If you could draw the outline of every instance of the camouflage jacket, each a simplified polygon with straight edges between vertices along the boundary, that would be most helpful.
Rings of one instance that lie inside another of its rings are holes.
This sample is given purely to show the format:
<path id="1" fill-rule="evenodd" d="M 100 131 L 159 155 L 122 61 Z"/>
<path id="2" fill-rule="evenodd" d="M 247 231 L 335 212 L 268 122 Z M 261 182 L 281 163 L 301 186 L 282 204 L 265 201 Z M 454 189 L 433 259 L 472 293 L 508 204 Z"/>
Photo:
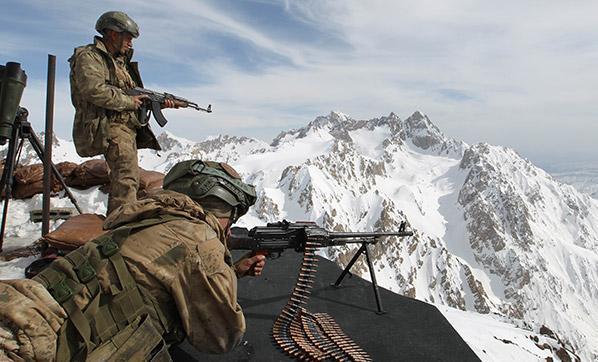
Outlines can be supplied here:
<path id="1" fill-rule="evenodd" d="M 130 235 L 121 243 L 120 250 L 127 267 L 137 284 L 150 291 L 160 309 L 183 329 L 189 342 L 201 352 L 220 353 L 229 351 L 239 344 L 246 328 L 242 310 L 237 301 L 237 281 L 230 253 L 225 244 L 225 232 L 213 215 L 204 213 L 202 207 L 185 195 L 172 191 L 161 191 L 142 200 L 125 205 L 109 215 L 103 227 L 111 229 L 164 215 L 173 215 L 181 218 L 141 229 Z M 49 361 L 56 359 L 55 355 L 60 339 L 61 327 L 68 317 L 65 312 L 42 285 L 35 280 L 0 280 L 0 361 L 6 358 Z M 98 279 L 101 287 L 107 294 L 115 284 L 118 276 L 112 268 L 107 267 L 98 272 Z M 73 298 L 82 310 L 90 303 L 88 291 L 85 287 Z"/>
<path id="2" fill-rule="evenodd" d="M 225 232 L 213 215 L 204 213 L 202 207 L 187 196 L 173 191 L 161 191 L 137 202 L 124 205 L 108 216 L 103 227 L 112 229 L 122 225 L 163 214 L 183 216 L 187 219 L 172 221 L 143 229 L 129 236 L 122 244 L 121 251 L 133 276 L 138 284 L 150 290 L 160 305 L 169 305 L 176 306 L 181 324 L 190 343 L 198 350 L 213 353 L 220 353 L 229 351 L 239 343 L 245 331 L 245 320 L 240 306 L 237 302 L 237 280 L 231 256 L 225 244 L 226 240 Z"/>
<path id="3" fill-rule="evenodd" d="M 100 38 L 96 37 L 93 44 L 75 48 L 73 56 L 69 60 L 71 70 L 70 74 L 71 94 L 72 103 L 75 108 L 75 115 L 73 129 L 73 138 L 77 152 L 81 157 L 89 157 L 105 153 L 108 146 L 108 130 L 109 124 L 114 122 L 123 123 L 132 128 L 137 130 L 137 149 L 148 148 L 160 150 L 160 146 L 148 125 L 140 126 L 132 97 L 125 94 L 124 90 L 137 86 L 143 86 L 136 63 L 130 61 L 131 56 L 115 58 L 109 53 Z"/>

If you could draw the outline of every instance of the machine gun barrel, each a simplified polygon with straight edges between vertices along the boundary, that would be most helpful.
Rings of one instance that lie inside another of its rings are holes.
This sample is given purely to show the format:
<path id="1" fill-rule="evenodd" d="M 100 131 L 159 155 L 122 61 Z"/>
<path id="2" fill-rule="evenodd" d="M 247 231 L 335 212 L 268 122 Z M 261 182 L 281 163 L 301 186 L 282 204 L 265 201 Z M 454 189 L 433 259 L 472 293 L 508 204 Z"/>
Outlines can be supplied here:
<path id="1" fill-rule="evenodd" d="M 397 232 L 330 232 L 329 237 L 333 239 L 364 239 L 379 238 L 389 236 L 398 236 L 396 237 L 412 236 L 414 232 L 410 231 L 401 231 Z"/>

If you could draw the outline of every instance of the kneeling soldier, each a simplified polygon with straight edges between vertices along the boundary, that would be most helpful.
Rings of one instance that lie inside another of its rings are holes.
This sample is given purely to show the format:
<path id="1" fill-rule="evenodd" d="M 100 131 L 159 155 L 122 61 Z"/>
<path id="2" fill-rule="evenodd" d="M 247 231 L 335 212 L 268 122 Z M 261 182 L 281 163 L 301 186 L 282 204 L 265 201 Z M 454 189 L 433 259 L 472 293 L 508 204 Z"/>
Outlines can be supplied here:
<path id="1" fill-rule="evenodd" d="M 245 257 L 234 264 L 225 242 L 231 226 L 256 201 L 254 186 L 243 183 L 236 171 L 227 164 L 196 160 L 176 164 L 164 178 L 164 190 L 131 204 L 124 204 L 107 217 L 104 226 L 107 233 L 59 259 L 31 280 L 16 280 L 0 281 L 0 358 L 47 360 L 169 360 L 168 347 L 187 338 L 194 347 L 203 352 L 220 353 L 229 351 L 239 343 L 245 331 L 245 320 L 237 299 L 237 278 L 246 275 L 260 275 L 265 263 L 264 256 Z"/>

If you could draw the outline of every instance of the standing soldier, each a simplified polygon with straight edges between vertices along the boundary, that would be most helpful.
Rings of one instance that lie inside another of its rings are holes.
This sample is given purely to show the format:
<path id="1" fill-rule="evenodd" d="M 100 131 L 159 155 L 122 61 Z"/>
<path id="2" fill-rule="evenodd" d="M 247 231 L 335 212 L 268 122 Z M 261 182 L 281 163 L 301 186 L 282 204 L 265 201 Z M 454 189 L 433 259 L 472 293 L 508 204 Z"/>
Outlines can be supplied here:
<path id="1" fill-rule="evenodd" d="M 95 28 L 102 36 L 94 38 L 94 43 L 76 48 L 73 55 L 69 60 L 71 70 L 70 77 L 72 102 L 76 110 L 73 131 L 73 138 L 77 153 L 84 158 L 103 154 L 110 169 L 110 181 L 111 185 L 108 202 L 107 215 L 123 204 L 136 201 L 139 181 L 139 174 L 137 150 L 143 148 L 161 150 L 156 138 L 147 124 L 140 124 L 137 111 L 143 103 L 145 96 L 130 96 L 124 93 L 127 89 L 143 86 L 136 62 L 130 62 L 133 54 L 132 39 L 139 37 L 139 27 L 126 13 L 115 11 L 103 13 L 97 21 Z M 167 108 L 175 107 L 174 102 L 167 100 L 163 106 Z"/>

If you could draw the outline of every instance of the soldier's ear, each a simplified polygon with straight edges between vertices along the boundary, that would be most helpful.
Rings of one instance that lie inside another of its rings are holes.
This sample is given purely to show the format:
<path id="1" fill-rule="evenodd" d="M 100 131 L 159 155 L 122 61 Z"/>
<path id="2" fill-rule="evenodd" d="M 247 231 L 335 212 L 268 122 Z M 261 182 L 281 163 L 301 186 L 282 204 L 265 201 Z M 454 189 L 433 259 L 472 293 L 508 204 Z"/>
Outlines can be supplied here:
<path id="1" fill-rule="evenodd" d="M 218 220 L 223 229 L 227 230 L 231 227 L 233 223 L 231 219 L 232 218 L 217 217 Z"/>
<path id="2" fill-rule="evenodd" d="M 117 40 L 119 33 L 114 31 L 115 30 L 107 29 L 105 30 L 104 31 L 104 38 L 111 42 L 115 42 Z"/>

